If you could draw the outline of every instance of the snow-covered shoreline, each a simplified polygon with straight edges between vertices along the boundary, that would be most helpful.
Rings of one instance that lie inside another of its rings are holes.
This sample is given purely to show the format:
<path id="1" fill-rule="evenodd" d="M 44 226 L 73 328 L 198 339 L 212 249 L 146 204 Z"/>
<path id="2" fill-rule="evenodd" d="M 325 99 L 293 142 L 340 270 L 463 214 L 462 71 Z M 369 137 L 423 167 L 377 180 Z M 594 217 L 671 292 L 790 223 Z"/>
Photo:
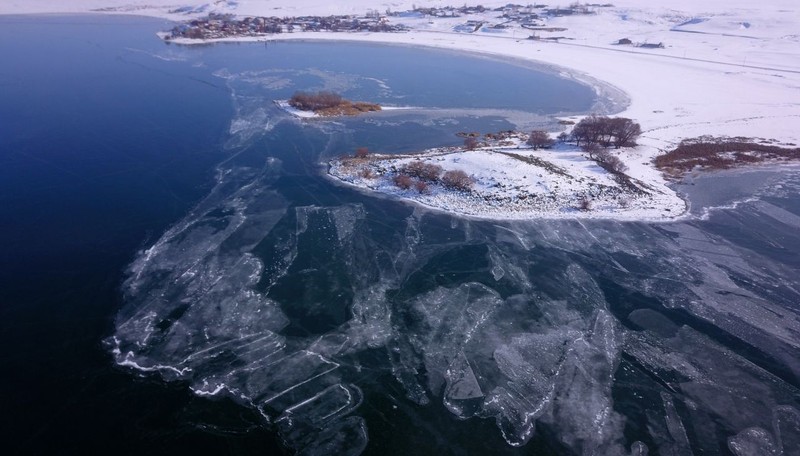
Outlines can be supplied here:
<path id="1" fill-rule="evenodd" d="M 800 37 L 796 29 L 800 21 L 800 6 L 789 0 L 769 0 L 754 7 L 746 0 L 692 2 L 688 0 L 660 0 L 652 2 L 625 0 L 607 8 L 597 8 L 595 14 L 547 18 L 547 25 L 558 33 L 538 32 L 545 37 L 558 35 L 559 40 L 526 40 L 531 31 L 514 27 L 485 33 L 458 33 L 453 30 L 470 17 L 432 19 L 421 17 L 390 17 L 411 27 L 411 33 L 321 33 L 305 32 L 259 37 L 225 38 L 217 41 L 312 40 L 340 40 L 435 47 L 529 61 L 563 68 L 566 76 L 601 81 L 626 93 L 631 103 L 619 114 L 641 123 L 643 131 L 637 148 L 624 151 L 621 156 L 632 177 L 667 188 L 665 180 L 651 164 L 653 158 L 683 139 L 705 135 L 765 138 L 788 144 L 800 144 Z M 249 0 L 206 4 L 197 0 L 180 1 L 182 8 L 170 1 L 126 2 L 110 0 L 87 0 L 77 5 L 45 0 L 10 1 L 0 7 L 0 14 L 91 12 L 146 15 L 181 21 L 213 12 L 269 16 L 343 14 L 364 14 L 368 9 L 401 11 L 411 8 L 412 2 L 380 2 L 361 0 L 340 4 L 310 0 L 263 2 Z M 640 43 L 663 43 L 665 48 L 649 49 L 616 46 L 622 37 Z M 446 1 L 415 1 L 414 6 L 460 6 Z M 489 8 L 508 4 L 504 1 L 479 2 Z M 497 13 L 488 12 L 479 19 L 496 22 Z"/>
<path id="2" fill-rule="evenodd" d="M 549 149 L 534 149 L 526 145 L 527 134 L 506 132 L 498 139 L 482 139 L 479 147 L 470 148 L 458 147 L 437 148 L 411 154 L 362 154 L 358 156 L 337 158 L 328 162 L 328 175 L 336 181 L 367 191 L 405 200 L 433 209 L 472 218 L 517 220 L 534 219 L 607 219 L 661 222 L 673 220 L 685 214 L 688 208 L 686 202 L 657 178 L 641 179 L 622 172 L 610 172 L 573 144 L 559 143 Z M 444 177 L 448 171 L 461 171 L 472 179 L 467 192 L 447 187 Z"/>

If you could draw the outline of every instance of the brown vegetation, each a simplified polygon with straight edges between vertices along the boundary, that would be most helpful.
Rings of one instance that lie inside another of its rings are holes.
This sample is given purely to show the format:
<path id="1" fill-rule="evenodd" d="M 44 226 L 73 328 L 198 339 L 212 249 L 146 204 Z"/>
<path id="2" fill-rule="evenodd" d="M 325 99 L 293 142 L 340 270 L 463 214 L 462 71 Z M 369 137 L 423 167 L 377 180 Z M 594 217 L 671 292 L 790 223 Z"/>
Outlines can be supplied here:
<path id="1" fill-rule="evenodd" d="M 321 116 L 329 117 L 346 115 L 350 116 L 373 111 L 380 111 L 381 107 L 377 104 L 361 102 L 352 102 L 343 98 L 339 95 L 332 92 L 322 91 L 311 93 L 307 92 L 297 91 L 289 100 L 289 105 L 297 109 L 304 111 L 312 111 Z"/>
<path id="2" fill-rule="evenodd" d="M 462 170 L 450 170 L 445 172 L 441 179 L 442 184 L 447 188 L 462 191 L 470 191 L 473 185 L 473 179 Z"/>
<path id="3" fill-rule="evenodd" d="M 690 171 L 696 167 L 707 169 L 726 169 L 747 164 L 781 160 L 800 160 L 800 148 L 785 148 L 763 143 L 753 142 L 751 138 L 701 137 L 682 141 L 676 149 L 656 157 L 655 164 L 657 168 L 674 175 L 678 175 Z"/>
<path id="4" fill-rule="evenodd" d="M 554 140 L 550 138 L 549 134 L 545 131 L 541 130 L 534 130 L 530 134 L 526 144 L 530 146 L 535 150 L 541 148 L 550 148 L 555 144 Z"/>
<path id="5" fill-rule="evenodd" d="M 401 168 L 401 173 L 427 181 L 434 182 L 438 180 L 442 172 L 442 168 L 441 166 L 429 163 L 425 163 L 421 161 L 413 161 Z"/>
<path id="6" fill-rule="evenodd" d="M 339 95 L 332 92 L 325 91 L 321 91 L 313 93 L 298 91 L 293 94 L 289 101 L 291 106 L 304 111 L 314 111 L 334 107 L 339 105 L 343 102 L 343 98 Z"/>
<path id="7" fill-rule="evenodd" d="M 622 173 L 626 172 L 629 168 L 625 164 L 618 156 L 614 155 L 607 150 L 603 150 L 596 154 L 596 160 L 602 167 L 608 171 L 616 173 Z"/>
<path id="8" fill-rule="evenodd" d="M 403 174 L 399 174 L 393 177 L 393 181 L 396 186 L 401 189 L 406 190 L 410 188 L 414 184 L 414 180 L 410 176 Z"/>
<path id="9" fill-rule="evenodd" d="M 479 147 L 479 142 L 475 137 L 469 136 L 465 138 L 464 143 L 464 147 L 468 150 L 473 150 Z"/>

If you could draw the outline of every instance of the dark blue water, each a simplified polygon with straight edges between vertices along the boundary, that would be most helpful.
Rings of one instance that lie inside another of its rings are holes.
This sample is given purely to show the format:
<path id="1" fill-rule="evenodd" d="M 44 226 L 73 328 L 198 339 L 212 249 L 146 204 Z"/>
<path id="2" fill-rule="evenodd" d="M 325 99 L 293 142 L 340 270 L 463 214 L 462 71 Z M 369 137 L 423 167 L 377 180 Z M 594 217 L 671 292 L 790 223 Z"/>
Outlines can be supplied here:
<path id="1" fill-rule="evenodd" d="M 270 445 L 271 437 L 259 432 L 238 437 L 210 434 L 187 422 L 186 417 L 202 413 L 193 397 L 180 388 L 166 388 L 112 368 L 111 359 L 99 342 L 111 332 L 113 318 L 121 304 L 119 292 L 120 274 L 138 248 L 153 241 L 213 186 L 214 166 L 226 156 L 221 147 L 232 113 L 229 91 L 204 70 L 162 61 L 127 50 L 127 46 L 156 50 L 164 46 L 153 34 L 160 24 L 136 18 L 97 18 L 75 17 L 42 18 L 4 17 L 0 29 L 0 53 L 5 61 L 0 72 L 0 227 L 2 238 L 0 261 L 0 345 L 2 364 L 2 453 L 11 454 L 179 453 L 183 451 L 234 451 L 238 447 Z"/>
<path id="2" fill-rule="evenodd" d="M 363 146 L 392 153 L 461 142 L 453 133 L 545 126 L 551 113 L 588 111 L 597 102 L 588 88 L 521 65 L 436 51 L 354 44 L 245 44 L 187 48 L 161 43 L 152 32 L 170 25 L 137 18 L 10 18 L 0 20 L 0 50 L 9 64 L 0 69 L 0 224 L 3 242 L 0 270 L 0 320 L 4 453 L 42 454 L 257 454 L 302 451 L 308 454 L 622 454 L 648 448 L 651 454 L 754 454 L 778 447 L 788 454 L 800 444 L 799 317 L 800 180 L 795 169 L 705 176 L 683 186 L 696 216 L 674 224 L 557 221 L 503 222 L 463 220 L 341 187 L 326 179 L 320 162 Z M 335 89 L 348 97 L 423 108 L 327 122 L 298 122 L 271 104 L 297 90 Z"/>

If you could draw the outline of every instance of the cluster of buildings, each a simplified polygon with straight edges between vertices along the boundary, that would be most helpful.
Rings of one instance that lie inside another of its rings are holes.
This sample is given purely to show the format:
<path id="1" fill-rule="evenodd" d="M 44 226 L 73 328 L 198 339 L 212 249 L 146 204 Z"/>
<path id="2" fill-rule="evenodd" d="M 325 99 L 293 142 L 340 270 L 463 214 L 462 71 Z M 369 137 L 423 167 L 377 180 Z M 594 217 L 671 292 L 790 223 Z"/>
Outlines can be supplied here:
<path id="1" fill-rule="evenodd" d="M 175 27 L 165 36 L 167 40 L 181 38 L 206 40 L 234 37 L 259 36 L 299 31 L 306 32 L 402 32 L 410 30 L 406 25 L 390 23 L 388 17 L 444 19 L 472 16 L 475 20 L 469 20 L 455 27 L 453 31 L 465 33 L 474 33 L 480 30 L 488 32 L 496 32 L 517 26 L 533 30 L 541 30 L 545 23 L 545 18 L 571 15 L 594 14 L 594 8 L 612 6 L 608 4 L 583 4 L 576 2 L 567 7 L 549 8 L 543 4 L 533 4 L 523 5 L 510 3 L 492 10 L 480 5 L 474 6 L 417 7 L 411 11 L 382 13 L 372 9 L 362 16 L 314 16 L 292 17 L 251 17 L 237 18 L 231 15 L 211 13 L 206 18 L 193 20 Z M 485 20 L 493 14 L 502 21 L 492 24 Z"/>
<path id="2" fill-rule="evenodd" d="M 175 27 L 168 34 L 165 39 L 187 38 L 192 39 L 217 39 L 229 37 L 255 36 L 302 31 L 359 32 L 401 32 L 409 30 L 402 25 L 390 24 L 385 16 L 371 14 L 363 17 L 343 16 L 329 16 L 321 17 L 315 16 L 293 17 L 252 17 L 236 18 L 231 15 L 224 15 L 211 13 L 207 18 L 193 20 Z"/>
<path id="3" fill-rule="evenodd" d="M 546 17 L 553 17 L 594 14 L 596 8 L 609 7 L 614 5 L 608 4 L 592 4 L 575 2 L 566 7 L 549 8 L 543 4 L 533 4 L 523 5 L 510 3 L 506 5 L 492 9 L 488 9 L 482 6 L 444 7 L 435 7 L 415 8 L 412 12 L 418 16 L 425 16 L 433 18 L 455 18 L 463 16 L 482 14 L 490 12 L 498 14 L 497 18 L 504 21 L 491 25 L 484 20 L 469 20 L 455 27 L 456 32 L 473 33 L 479 30 L 490 31 L 500 30 L 516 26 L 535 30 L 544 26 Z M 403 16 L 404 12 L 394 14 Z"/>

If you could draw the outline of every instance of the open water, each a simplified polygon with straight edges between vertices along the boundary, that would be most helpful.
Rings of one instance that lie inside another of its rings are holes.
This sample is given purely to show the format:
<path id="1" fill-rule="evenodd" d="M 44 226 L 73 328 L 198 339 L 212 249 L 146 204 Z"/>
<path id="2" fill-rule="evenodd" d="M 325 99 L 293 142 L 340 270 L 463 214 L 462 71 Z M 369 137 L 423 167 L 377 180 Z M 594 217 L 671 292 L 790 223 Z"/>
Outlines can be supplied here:
<path id="1" fill-rule="evenodd" d="M 800 443 L 800 282 L 800 175 L 795 168 L 714 174 L 689 180 L 679 189 L 692 201 L 692 216 L 678 223 L 655 224 L 605 221 L 492 222 L 461 219 L 338 186 L 324 177 L 323 161 L 362 146 L 389 153 L 460 143 L 455 133 L 551 125 L 550 115 L 619 106 L 620 100 L 541 68 L 432 50 L 352 44 L 242 44 L 186 48 L 162 43 L 153 33 L 170 25 L 139 18 L 87 17 L 8 17 L 0 20 L 0 49 L 7 63 L 0 72 L 0 227 L 3 243 L 0 277 L 0 334 L 3 366 L 3 445 L 10 453 L 237 454 L 644 454 L 797 454 Z M 271 104 L 297 90 L 335 90 L 351 98 L 416 108 L 336 121 L 300 122 Z"/>

